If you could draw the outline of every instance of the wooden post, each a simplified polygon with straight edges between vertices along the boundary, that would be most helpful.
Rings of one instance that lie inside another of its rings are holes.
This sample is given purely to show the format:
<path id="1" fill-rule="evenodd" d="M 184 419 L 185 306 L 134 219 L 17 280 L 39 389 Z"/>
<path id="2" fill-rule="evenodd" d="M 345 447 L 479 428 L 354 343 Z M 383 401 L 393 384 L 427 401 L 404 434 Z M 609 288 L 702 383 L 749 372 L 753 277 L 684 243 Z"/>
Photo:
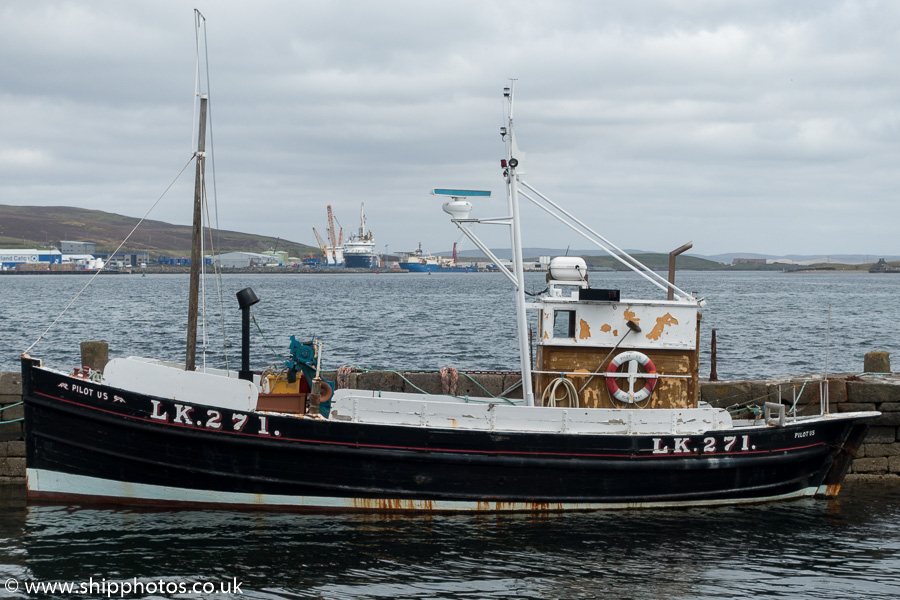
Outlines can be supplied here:
<path id="1" fill-rule="evenodd" d="M 675 276 L 676 256 L 692 248 L 692 242 L 688 242 L 675 250 L 669 253 L 669 258 L 668 281 L 670 284 L 674 284 Z M 667 299 L 672 301 L 674 298 L 674 287 L 668 286 Z"/>
<path id="2" fill-rule="evenodd" d="M 718 381 L 717 370 L 717 352 L 716 329 L 712 329 L 711 334 L 711 343 L 710 366 L 710 372 L 709 381 Z"/>
<path id="3" fill-rule="evenodd" d="M 199 280 L 202 257 L 200 251 L 202 230 L 202 205 L 205 169 L 205 147 L 207 104 L 208 100 L 206 95 L 201 95 L 199 127 L 196 161 L 195 190 L 194 198 L 191 261 L 189 296 L 189 305 L 185 370 L 192 372 L 195 368 L 196 343 L 197 331 L 199 295 Z"/>

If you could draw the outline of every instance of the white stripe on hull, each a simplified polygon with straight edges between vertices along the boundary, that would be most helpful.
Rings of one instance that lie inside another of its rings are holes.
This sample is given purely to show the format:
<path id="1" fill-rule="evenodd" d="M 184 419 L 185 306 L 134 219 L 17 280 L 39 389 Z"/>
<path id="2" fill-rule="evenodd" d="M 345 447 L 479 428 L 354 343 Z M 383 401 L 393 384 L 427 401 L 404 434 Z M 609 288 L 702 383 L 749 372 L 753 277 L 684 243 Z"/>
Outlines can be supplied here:
<path id="1" fill-rule="evenodd" d="M 296 496 L 201 490 L 125 482 L 29 468 L 27 472 L 28 496 L 39 499 L 78 499 L 135 504 L 168 505 L 194 505 L 272 509 L 420 512 L 524 512 L 547 511 L 579 511 L 640 508 L 726 505 L 781 500 L 816 495 L 817 487 L 810 487 L 793 493 L 774 496 L 737 499 L 631 503 L 581 503 L 464 501 L 350 498 L 319 496 Z"/>

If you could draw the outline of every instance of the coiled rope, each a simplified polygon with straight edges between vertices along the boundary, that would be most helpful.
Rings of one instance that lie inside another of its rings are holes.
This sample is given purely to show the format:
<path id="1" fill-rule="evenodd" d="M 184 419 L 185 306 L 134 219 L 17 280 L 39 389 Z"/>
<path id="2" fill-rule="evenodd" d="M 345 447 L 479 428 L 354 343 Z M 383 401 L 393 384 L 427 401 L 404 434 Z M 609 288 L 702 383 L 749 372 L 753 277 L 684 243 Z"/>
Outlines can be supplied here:
<path id="1" fill-rule="evenodd" d="M 578 393 L 571 379 L 561 376 L 552 381 L 545 389 L 542 396 L 542 405 L 549 407 L 557 407 L 558 402 L 566 399 L 566 406 L 572 408 L 578 408 L 579 404 Z M 557 396 L 557 391 L 562 387 L 562 395 Z"/>

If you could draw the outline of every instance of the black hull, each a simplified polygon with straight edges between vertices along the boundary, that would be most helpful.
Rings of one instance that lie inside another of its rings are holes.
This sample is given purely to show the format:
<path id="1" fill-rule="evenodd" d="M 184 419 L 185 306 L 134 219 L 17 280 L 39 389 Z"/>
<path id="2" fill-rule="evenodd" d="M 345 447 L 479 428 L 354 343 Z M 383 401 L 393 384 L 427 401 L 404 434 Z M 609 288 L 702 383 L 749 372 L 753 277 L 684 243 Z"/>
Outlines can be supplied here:
<path id="1" fill-rule="evenodd" d="M 22 359 L 29 496 L 48 499 L 89 499 L 146 504 L 222 504 L 260 507 L 329 510 L 549 510 L 729 503 L 835 492 L 868 425 L 853 419 L 822 420 L 780 427 L 738 429 L 688 437 L 561 434 L 480 431 L 363 424 L 245 413 L 205 406 L 193 406 L 118 390 L 37 367 L 35 361 Z"/>

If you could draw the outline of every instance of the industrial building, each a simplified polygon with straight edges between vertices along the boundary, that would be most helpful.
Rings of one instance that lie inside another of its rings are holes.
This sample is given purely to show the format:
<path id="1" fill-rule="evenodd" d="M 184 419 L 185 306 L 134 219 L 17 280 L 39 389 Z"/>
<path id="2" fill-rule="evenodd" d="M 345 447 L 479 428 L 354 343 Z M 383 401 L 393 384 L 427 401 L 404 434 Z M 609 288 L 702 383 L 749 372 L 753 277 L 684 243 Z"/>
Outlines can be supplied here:
<path id="1" fill-rule="evenodd" d="M 17 268 L 20 265 L 32 265 L 36 267 L 41 265 L 60 264 L 63 259 L 63 255 L 59 250 L 53 249 L 0 249 L 0 270 L 8 270 Z"/>
<path id="2" fill-rule="evenodd" d="M 59 241 L 59 250 L 65 255 L 71 254 L 92 255 L 96 252 L 96 243 L 92 242 L 76 241 Z"/>
<path id="3" fill-rule="evenodd" d="M 268 264 L 277 262 L 277 259 L 270 255 L 246 252 L 231 252 L 211 257 L 215 264 L 221 268 L 246 268 L 254 266 L 265 266 Z"/>

